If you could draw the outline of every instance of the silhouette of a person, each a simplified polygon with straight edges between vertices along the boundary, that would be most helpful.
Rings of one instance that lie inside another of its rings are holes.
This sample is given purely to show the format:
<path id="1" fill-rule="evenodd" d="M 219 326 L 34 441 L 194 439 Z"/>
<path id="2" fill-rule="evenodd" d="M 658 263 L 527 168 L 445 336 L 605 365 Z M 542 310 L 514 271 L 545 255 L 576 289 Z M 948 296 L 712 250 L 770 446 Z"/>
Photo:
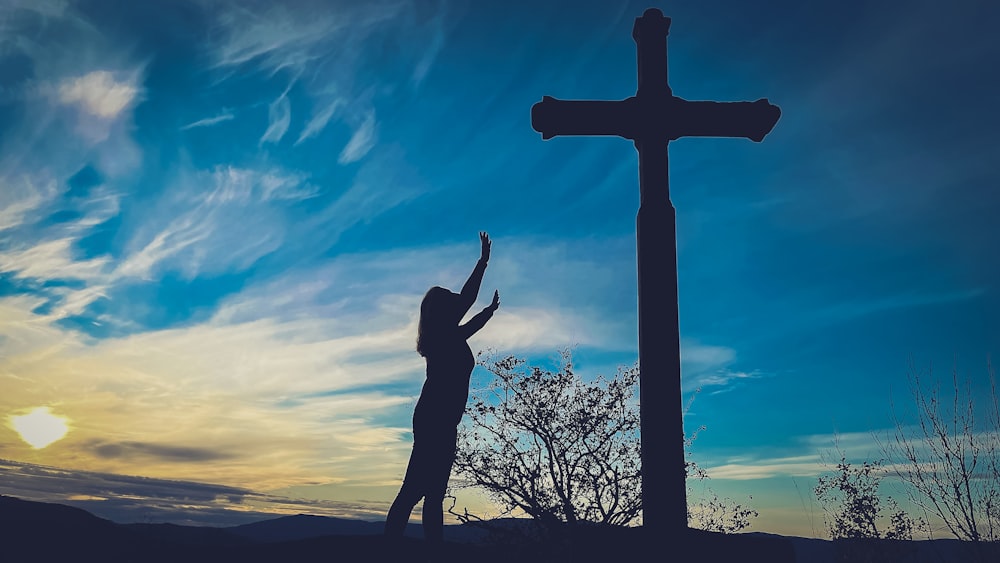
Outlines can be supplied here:
<path id="1" fill-rule="evenodd" d="M 486 232 L 480 232 L 481 256 L 459 294 L 437 286 L 428 290 L 421 303 L 418 328 L 417 351 L 426 360 L 426 378 L 413 415 L 413 447 L 401 488 L 387 515 L 384 531 L 386 536 L 402 537 L 413 507 L 423 497 L 422 520 L 425 539 L 429 544 L 440 544 L 443 539 L 443 501 L 456 451 L 457 427 L 464 412 L 468 397 L 469 383 L 475 360 L 466 340 L 484 326 L 499 306 L 499 293 L 495 290 L 492 303 L 464 324 L 458 324 L 476 300 L 490 254 L 491 242 Z"/>

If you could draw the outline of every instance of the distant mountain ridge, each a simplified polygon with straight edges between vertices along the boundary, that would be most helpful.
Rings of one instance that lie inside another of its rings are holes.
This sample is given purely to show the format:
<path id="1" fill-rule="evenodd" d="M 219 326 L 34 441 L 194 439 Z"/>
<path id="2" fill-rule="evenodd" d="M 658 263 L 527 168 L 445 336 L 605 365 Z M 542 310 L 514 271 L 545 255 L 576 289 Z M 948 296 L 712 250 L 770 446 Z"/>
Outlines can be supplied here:
<path id="1" fill-rule="evenodd" d="M 0 496 L 0 535 L 3 539 L 2 555 L 5 561 L 117 561 L 150 549 L 157 551 L 165 557 L 172 555 L 169 546 L 134 533 L 114 523 L 97 517 L 81 509 L 58 504 L 26 501 L 8 496 Z"/>
<path id="2" fill-rule="evenodd" d="M 407 538 L 393 540 L 382 537 L 382 523 L 299 514 L 225 528 L 185 526 L 170 524 L 118 524 L 68 505 L 28 501 L 0 494 L 0 561 L 19 563 L 65 562 L 82 563 L 150 562 L 225 563 L 340 561 L 412 561 L 424 551 L 420 525 L 410 525 Z M 757 549 L 784 554 L 779 560 L 815 563 L 832 563 L 842 561 L 897 561 L 911 563 L 945 563 L 975 561 L 975 554 L 968 543 L 945 539 L 913 542 L 830 540 L 790 537 L 761 533 L 726 535 L 695 531 L 680 545 L 665 545 L 664 539 L 643 534 L 642 528 L 609 529 L 587 528 L 573 536 L 573 545 L 523 544 L 486 544 L 483 530 L 467 525 L 446 526 L 445 561 L 464 561 L 469 563 L 590 561 L 631 560 L 645 556 L 648 548 L 661 557 L 666 554 L 692 558 L 702 563 L 715 559 L 704 557 L 704 549 L 725 555 L 719 561 L 753 560 Z M 1000 561 L 1000 545 L 986 546 L 984 561 Z M 531 526 L 523 520 L 496 522 L 501 526 Z"/>
<path id="3" fill-rule="evenodd" d="M 310 558 L 314 551 L 325 553 L 358 550 L 362 556 L 399 549 L 401 555 L 421 550 L 420 525 L 410 525 L 408 537 L 396 542 L 388 542 L 381 536 L 383 523 L 302 514 L 282 517 L 226 528 L 143 523 L 119 524 L 98 517 L 82 509 L 59 504 L 28 501 L 0 494 L 0 562 L 99 562 L 136 561 L 160 562 L 291 561 Z M 483 536 L 482 530 L 446 525 L 446 541 L 466 543 Z"/>
<path id="4" fill-rule="evenodd" d="M 383 523 L 303 514 L 287 516 L 226 528 L 229 532 L 240 537 L 252 540 L 269 542 L 298 540 L 324 536 L 341 535 L 372 535 L 381 534 L 383 529 Z"/>

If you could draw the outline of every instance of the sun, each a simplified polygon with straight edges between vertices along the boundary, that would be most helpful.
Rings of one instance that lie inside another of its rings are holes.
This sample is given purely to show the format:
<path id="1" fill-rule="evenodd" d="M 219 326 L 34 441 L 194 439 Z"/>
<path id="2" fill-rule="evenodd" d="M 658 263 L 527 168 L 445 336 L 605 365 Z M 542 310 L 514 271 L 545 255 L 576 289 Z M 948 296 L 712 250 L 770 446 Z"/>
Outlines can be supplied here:
<path id="1" fill-rule="evenodd" d="M 10 417 L 11 425 L 24 441 L 36 449 L 42 449 L 64 437 L 69 429 L 66 418 L 52 414 L 50 407 L 36 407 L 27 414 Z"/>

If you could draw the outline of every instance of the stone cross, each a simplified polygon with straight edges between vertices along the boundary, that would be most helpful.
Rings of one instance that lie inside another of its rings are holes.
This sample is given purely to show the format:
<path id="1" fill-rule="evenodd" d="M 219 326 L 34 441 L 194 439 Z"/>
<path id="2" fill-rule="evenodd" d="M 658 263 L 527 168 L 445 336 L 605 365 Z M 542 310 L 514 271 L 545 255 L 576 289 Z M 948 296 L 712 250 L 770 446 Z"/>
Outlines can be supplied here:
<path id="1" fill-rule="evenodd" d="M 619 101 L 565 101 L 546 96 L 531 108 L 532 127 L 546 139 L 561 135 L 619 136 L 634 141 L 639 157 L 640 206 L 637 217 L 638 315 L 643 526 L 662 533 L 681 533 L 687 526 L 686 479 L 681 397 L 675 213 L 668 194 L 668 142 L 684 136 L 719 137 L 745 137 L 757 142 L 770 132 L 780 116 L 780 109 L 763 98 L 754 102 L 689 101 L 673 96 L 667 81 L 667 38 L 670 21 L 659 9 L 651 8 L 634 21 L 633 36 L 637 46 L 638 86 L 635 96 Z"/>

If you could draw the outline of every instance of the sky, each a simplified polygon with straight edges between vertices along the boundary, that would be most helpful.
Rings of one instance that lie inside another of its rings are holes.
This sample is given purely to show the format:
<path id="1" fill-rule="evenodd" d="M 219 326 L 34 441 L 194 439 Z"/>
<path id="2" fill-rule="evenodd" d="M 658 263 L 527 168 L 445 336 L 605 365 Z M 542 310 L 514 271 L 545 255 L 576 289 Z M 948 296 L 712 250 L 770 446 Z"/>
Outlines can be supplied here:
<path id="1" fill-rule="evenodd" d="M 1000 345 L 1000 265 L 996 258 L 1000 146 L 998 6 L 982 2 L 767 2 L 766 7 L 733 0 L 655 4 L 648 2 L 297 1 L 293 2 L 4 0 L 0 13 L 0 494 L 71 503 L 116 520 L 219 524 L 297 511 L 379 520 L 398 489 L 412 442 L 410 418 L 423 381 L 423 361 L 414 350 L 419 300 L 430 285 L 459 289 L 478 258 L 480 230 L 495 241 L 477 311 L 499 289 L 502 307 L 469 345 L 549 364 L 570 347 L 578 374 L 592 378 L 637 362 L 635 216 L 639 202 L 636 151 L 629 141 L 613 137 L 542 138 L 530 125 L 529 109 L 545 95 L 563 99 L 624 99 L 636 91 L 633 20 L 653 4 L 673 19 L 668 40 L 669 81 L 675 95 L 692 100 L 769 100 L 783 113 L 765 140 L 698 138 L 670 142 L 670 194 L 676 210 L 683 392 L 694 400 L 684 422 L 689 430 L 703 425 L 690 456 L 709 472 L 711 489 L 759 510 L 751 530 L 822 537 L 824 523 L 811 491 L 838 444 L 856 461 L 879 455 L 873 436 L 892 428 L 891 403 L 905 416 L 909 373 L 969 377 L 974 395 L 988 390 L 987 361 Z M 55 424 L 47 446 L 35 448 L 18 429 L 18 423 Z"/>

